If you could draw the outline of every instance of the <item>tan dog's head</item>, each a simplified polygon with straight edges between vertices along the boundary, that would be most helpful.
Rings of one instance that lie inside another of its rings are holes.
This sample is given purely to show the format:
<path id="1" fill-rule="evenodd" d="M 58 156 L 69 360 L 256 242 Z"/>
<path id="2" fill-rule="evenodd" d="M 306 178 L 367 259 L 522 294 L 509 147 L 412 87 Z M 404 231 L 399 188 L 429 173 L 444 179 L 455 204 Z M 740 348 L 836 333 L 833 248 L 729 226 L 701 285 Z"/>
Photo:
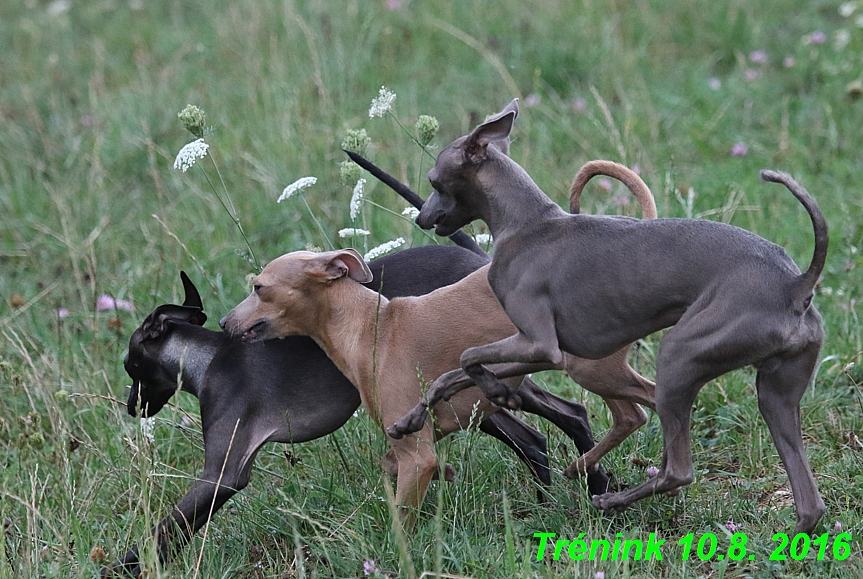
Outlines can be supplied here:
<path id="1" fill-rule="evenodd" d="M 243 341 L 254 342 L 297 334 L 308 335 L 314 332 L 316 325 L 318 299 L 333 284 L 346 277 L 361 283 L 372 281 L 371 271 L 358 252 L 352 248 L 321 253 L 301 251 L 284 255 L 270 262 L 254 280 L 252 293 L 220 321 L 221 328 L 235 337 L 242 337 Z"/>

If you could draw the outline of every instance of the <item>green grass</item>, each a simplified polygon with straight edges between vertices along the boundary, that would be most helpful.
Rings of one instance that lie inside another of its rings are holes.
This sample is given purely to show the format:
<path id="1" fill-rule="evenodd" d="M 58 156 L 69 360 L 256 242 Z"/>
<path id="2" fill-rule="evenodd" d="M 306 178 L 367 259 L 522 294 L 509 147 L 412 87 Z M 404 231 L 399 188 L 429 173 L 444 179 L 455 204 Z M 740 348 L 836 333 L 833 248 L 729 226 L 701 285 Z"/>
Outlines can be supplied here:
<path id="1" fill-rule="evenodd" d="M 551 502 L 537 505 L 532 481 L 510 454 L 478 433 L 462 433 L 441 443 L 440 452 L 459 472 L 456 484 L 431 487 L 416 532 L 401 547 L 392 531 L 386 482 L 377 463 L 387 441 L 362 414 L 329 438 L 287 449 L 303 461 L 292 467 L 279 446 L 268 446 L 259 459 L 251 485 L 215 517 L 202 549 L 202 533 L 173 563 L 160 570 L 150 556 L 149 577 L 362 577 L 365 559 L 397 577 L 418 577 L 425 572 L 464 577 L 663 577 L 860 577 L 861 502 L 863 342 L 856 306 L 863 282 L 861 170 L 863 102 L 851 99 L 847 84 L 860 79 L 863 4 L 845 18 L 836 1 L 626 2 L 407 2 L 397 11 L 376 2 L 74 2 L 67 11 L 57 2 L 11 0 L 0 5 L 0 456 L 1 577 L 91 577 L 99 571 L 89 552 L 98 545 L 113 559 L 144 540 L 152 523 L 170 510 L 202 465 L 200 428 L 179 429 L 183 413 L 197 414 L 196 400 L 181 394 L 159 415 L 152 444 L 121 406 L 129 382 L 121 365 L 129 335 L 152 307 L 180 296 L 179 269 L 192 273 L 213 321 L 239 301 L 246 291 L 246 245 L 196 166 L 184 174 L 170 167 L 178 150 L 191 139 L 175 116 L 189 102 L 204 108 L 217 132 L 207 137 L 249 240 L 262 263 L 292 249 L 346 245 L 334 233 L 349 224 L 350 188 L 338 179 L 344 130 L 366 128 L 374 161 L 428 196 L 424 175 L 431 163 L 389 117 L 368 119 L 368 106 L 382 84 L 396 92 L 395 114 L 410 129 L 419 113 L 435 115 L 442 126 L 433 144 L 440 148 L 516 96 L 523 98 L 511 154 L 555 200 L 564 205 L 570 180 L 583 161 L 604 157 L 639 165 L 663 216 L 698 216 L 732 222 L 782 245 L 801 267 L 809 264 L 812 230 L 805 212 L 784 188 L 759 182 L 758 168 L 787 170 L 816 196 L 831 226 L 831 250 L 816 302 L 828 330 L 818 374 L 802 405 L 807 452 L 829 510 L 818 530 L 834 537 L 836 520 L 853 536 L 850 556 L 845 560 L 768 561 L 774 533 L 793 531 L 794 514 L 787 479 L 756 406 L 753 372 L 743 370 L 721 378 L 701 391 L 693 411 L 693 449 L 697 479 L 676 498 L 647 499 L 611 519 L 590 508 L 583 488 L 559 474 L 574 454 L 570 443 L 543 422 L 531 421 L 548 435 L 555 473 Z M 667 539 L 663 561 L 535 561 L 537 532 L 553 532 L 566 539 L 646 539 L 652 531 Z M 645 464 L 657 464 L 662 448 L 656 417 L 603 462 L 623 486 L 645 480 Z M 677 540 L 689 533 L 716 532 L 723 550 L 729 543 L 722 526 L 733 518 L 756 560 L 682 563 Z M 414 245 L 432 241 L 392 214 L 367 204 L 360 223 L 372 232 L 368 248 L 401 235 Z M 587 403 L 597 436 L 610 426 L 602 403 L 558 375 L 541 375 L 547 388 Z M 583 199 L 586 212 L 633 212 L 612 202 L 616 196 L 592 184 Z M 303 194 L 325 233 L 321 233 L 299 196 L 274 204 L 283 187 L 308 174 L 320 180 Z M 391 192 L 368 182 L 366 198 L 399 214 L 404 206 Z M 649 377 L 658 340 L 653 336 L 638 347 L 632 363 Z M 131 301 L 135 312 L 95 310 L 100 293 Z M 807 41 L 816 29 L 827 33 L 823 45 Z M 735 142 L 748 145 L 746 156 L 731 156 Z M 751 62 L 755 50 L 765 50 L 768 62 Z"/>

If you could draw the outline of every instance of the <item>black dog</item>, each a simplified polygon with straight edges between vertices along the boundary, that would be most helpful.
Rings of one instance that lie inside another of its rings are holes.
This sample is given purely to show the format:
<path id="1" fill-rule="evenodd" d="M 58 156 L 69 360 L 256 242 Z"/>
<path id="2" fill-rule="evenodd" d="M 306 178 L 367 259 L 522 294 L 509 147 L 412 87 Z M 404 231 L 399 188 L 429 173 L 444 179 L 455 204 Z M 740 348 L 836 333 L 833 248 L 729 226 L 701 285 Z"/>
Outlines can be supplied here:
<path id="1" fill-rule="evenodd" d="M 201 327 L 207 318 L 198 292 L 185 274 L 181 274 L 186 294 L 184 305 L 165 304 L 156 308 L 132 336 L 124 367 L 134 381 L 127 408 L 134 417 L 140 403 L 142 416 L 154 416 L 175 393 L 180 375 L 183 389 L 199 398 L 205 449 L 204 471 L 172 512 L 153 528 L 160 560 L 166 561 L 174 550 L 182 548 L 224 503 L 248 484 L 255 455 L 266 441 L 299 443 L 320 437 L 339 429 L 361 404 L 357 391 L 310 338 L 294 337 L 253 344 L 232 341 L 226 334 Z M 386 273 L 382 291 L 385 296 L 419 295 L 455 282 L 488 262 L 488 257 L 460 247 L 431 245 L 409 249 L 380 258 L 371 264 L 375 279 L 367 285 L 375 289 L 381 288 L 381 276 Z M 545 436 L 504 410 L 481 422 L 480 430 L 502 441 L 515 451 L 544 485 L 550 484 Z M 582 454 L 594 446 L 585 409 L 581 405 L 558 398 L 526 379 L 519 392 L 524 393 L 524 409 L 549 419 L 573 439 Z M 101 572 L 106 576 L 116 572 L 140 574 L 138 547 L 133 547 L 121 560 Z M 609 478 L 601 470 L 587 478 L 590 493 L 605 492 Z"/>

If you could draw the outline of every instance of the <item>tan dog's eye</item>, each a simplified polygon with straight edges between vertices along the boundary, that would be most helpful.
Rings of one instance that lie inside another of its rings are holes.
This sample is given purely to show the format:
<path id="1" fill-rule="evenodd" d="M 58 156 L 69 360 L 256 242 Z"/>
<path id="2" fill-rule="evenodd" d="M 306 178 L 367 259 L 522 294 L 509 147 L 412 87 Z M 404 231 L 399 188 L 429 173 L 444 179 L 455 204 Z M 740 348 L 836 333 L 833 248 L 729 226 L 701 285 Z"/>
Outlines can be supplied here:
<path id="1" fill-rule="evenodd" d="M 253 288 L 256 293 L 260 291 L 261 290 L 263 286 L 260 284 L 254 284 Z"/>

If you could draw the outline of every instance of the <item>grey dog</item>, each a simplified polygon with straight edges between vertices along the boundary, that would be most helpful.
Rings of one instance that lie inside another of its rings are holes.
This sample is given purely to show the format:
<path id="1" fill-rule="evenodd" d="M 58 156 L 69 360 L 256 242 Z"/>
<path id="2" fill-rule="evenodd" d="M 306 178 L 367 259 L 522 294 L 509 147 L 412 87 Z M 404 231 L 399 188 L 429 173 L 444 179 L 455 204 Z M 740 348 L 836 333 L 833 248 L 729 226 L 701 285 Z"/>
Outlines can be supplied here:
<path id="1" fill-rule="evenodd" d="M 488 277 L 495 294 L 519 332 L 498 342 L 466 350 L 460 358 L 462 369 L 445 374 L 434 383 L 424 401 L 390 430 L 401 435 L 423 425 L 426 406 L 475 382 L 494 403 L 517 408 L 520 399 L 497 379 L 561 366 L 563 352 L 594 359 L 606 356 L 626 344 L 665 328 L 656 362 L 656 409 L 663 428 L 664 451 L 659 475 L 630 490 L 594 496 L 594 506 L 616 512 L 649 495 L 674 492 L 694 479 L 689 435 L 691 406 L 704 384 L 730 371 L 750 365 L 757 369 L 756 386 L 759 406 L 787 472 L 797 507 L 796 532 L 812 532 L 825 509 L 803 448 L 799 404 L 815 368 L 823 336 L 821 318 L 812 303 L 814 287 L 825 264 L 828 244 L 827 225 L 814 199 L 787 174 L 762 170 L 762 179 L 785 185 L 808 212 L 814 228 L 814 255 L 809 267 L 803 274 L 782 248 L 744 229 L 706 220 L 684 219 L 647 220 L 568 214 L 546 196 L 519 165 L 501 152 L 519 110 L 515 100 L 501 112 L 442 150 L 428 176 L 434 191 L 416 220 L 419 225 L 444 236 L 477 219 L 485 220 L 497 244 Z"/>

